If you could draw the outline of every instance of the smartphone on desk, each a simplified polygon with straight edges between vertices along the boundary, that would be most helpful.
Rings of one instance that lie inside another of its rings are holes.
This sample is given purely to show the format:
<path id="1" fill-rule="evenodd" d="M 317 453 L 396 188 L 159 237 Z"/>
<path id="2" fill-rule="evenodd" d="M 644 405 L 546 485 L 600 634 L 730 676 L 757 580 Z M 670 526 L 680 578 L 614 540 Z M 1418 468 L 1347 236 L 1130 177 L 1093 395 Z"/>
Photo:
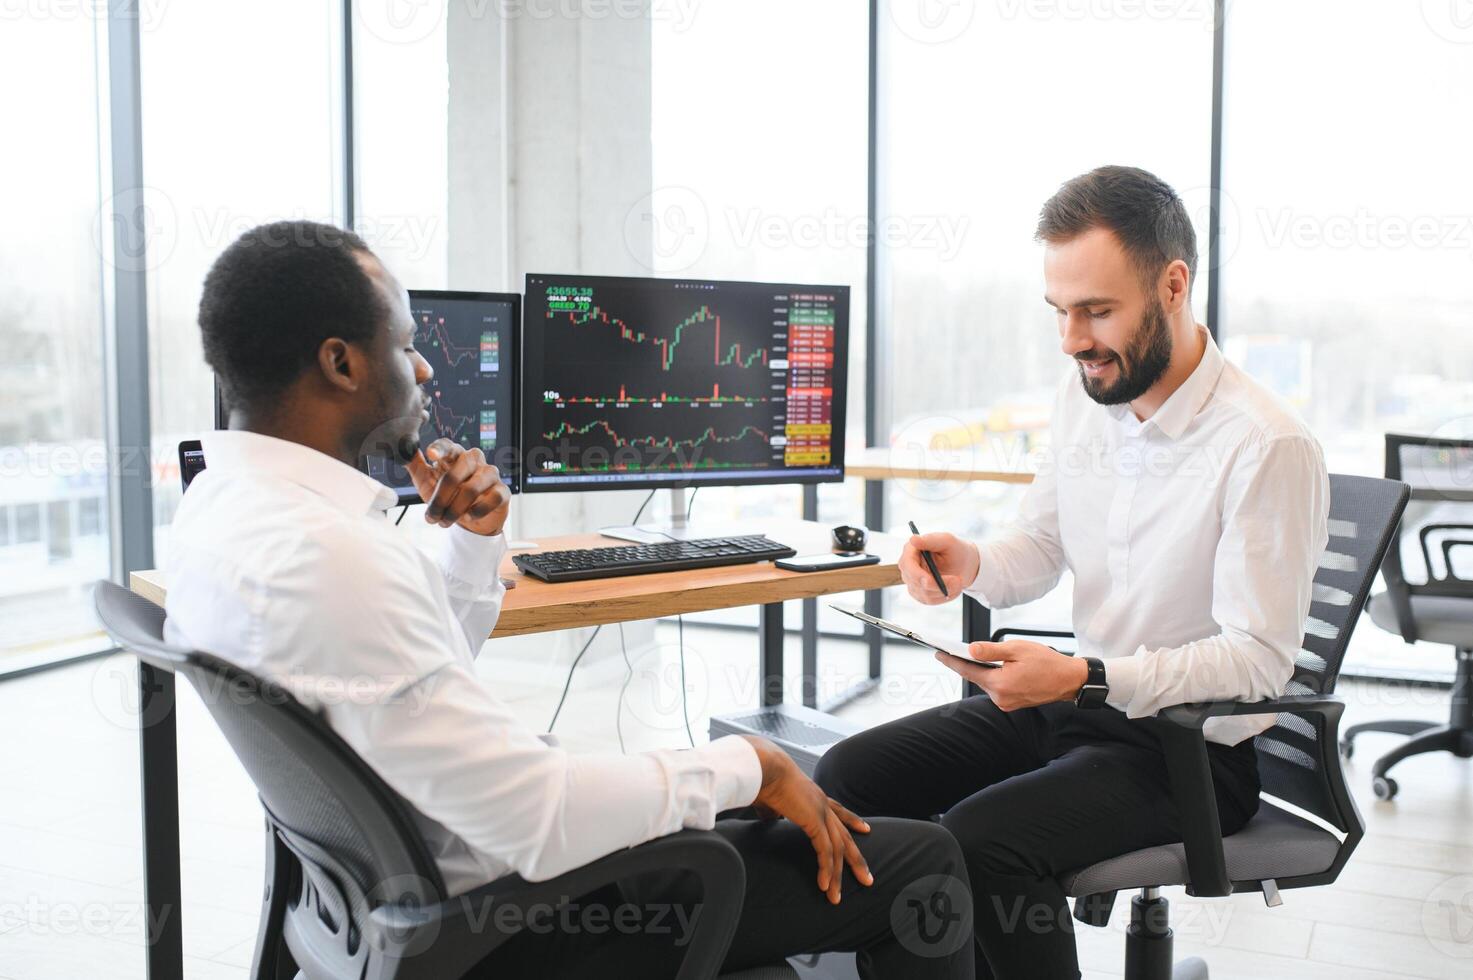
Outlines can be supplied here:
<path id="1" fill-rule="evenodd" d="M 851 552 L 820 553 L 775 560 L 775 566 L 782 569 L 803 572 L 813 572 L 874 564 L 879 562 L 879 556 L 871 554 Z"/>

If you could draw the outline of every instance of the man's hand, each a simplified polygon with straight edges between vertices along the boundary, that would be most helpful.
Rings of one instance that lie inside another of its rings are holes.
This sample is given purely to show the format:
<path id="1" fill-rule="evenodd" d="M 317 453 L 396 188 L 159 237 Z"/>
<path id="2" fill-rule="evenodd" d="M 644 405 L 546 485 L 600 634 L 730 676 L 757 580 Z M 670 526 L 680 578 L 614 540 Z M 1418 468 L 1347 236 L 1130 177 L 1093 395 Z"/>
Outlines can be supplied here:
<path id="1" fill-rule="evenodd" d="M 435 441 L 423 452 L 417 451 L 406 466 L 422 499 L 426 502 L 425 520 L 443 527 L 458 525 L 475 533 L 489 536 L 500 532 L 508 516 L 511 492 L 502 481 L 496 467 L 487 463 L 480 448 L 465 449 L 451 440 L 442 438 Z"/>
<path id="2" fill-rule="evenodd" d="M 1068 656 L 1040 643 L 1024 640 L 1011 640 L 1000 643 L 976 642 L 969 644 L 970 654 L 977 659 L 1003 662 L 1000 668 L 986 668 L 940 652 L 935 657 L 954 671 L 982 688 L 1000 709 L 1008 711 L 1060 701 L 1073 700 L 1088 678 L 1088 667 L 1083 659 Z"/>
<path id="3" fill-rule="evenodd" d="M 956 597 L 977 578 L 980 562 L 977 546 L 948 533 L 937 532 L 911 536 L 903 548 L 899 563 L 901 574 L 910 596 L 919 602 L 930 605 L 940 604 Z M 921 549 L 931 552 L 949 594 L 943 595 L 920 553 Z"/>
<path id="4" fill-rule="evenodd" d="M 870 828 L 866 822 L 824 794 L 822 790 L 802 772 L 789 756 L 767 739 L 755 736 L 743 736 L 753 745 L 762 768 L 762 784 L 753 805 L 766 816 L 785 817 L 800 827 L 810 839 L 818 856 L 818 888 L 825 893 L 832 904 L 839 904 L 843 869 L 846 861 L 859 882 L 867 886 L 873 884 L 873 878 L 849 831 L 868 833 Z"/>

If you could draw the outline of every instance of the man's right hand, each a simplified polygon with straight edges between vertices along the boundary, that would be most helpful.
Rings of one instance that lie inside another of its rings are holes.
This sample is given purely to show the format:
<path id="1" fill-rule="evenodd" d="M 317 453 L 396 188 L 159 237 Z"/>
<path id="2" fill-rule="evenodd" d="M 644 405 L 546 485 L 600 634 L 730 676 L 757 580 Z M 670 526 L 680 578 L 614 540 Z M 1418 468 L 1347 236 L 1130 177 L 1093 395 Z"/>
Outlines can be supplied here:
<path id="1" fill-rule="evenodd" d="M 870 828 L 866 822 L 826 795 L 796 764 L 788 755 L 767 739 L 757 736 L 743 736 L 755 748 L 762 772 L 762 783 L 753 805 L 765 816 L 787 818 L 802 829 L 810 839 L 818 857 L 818 886 L 832 904 L 838 904 L 841 897 L 841 882 L 844 865 L 848 864 L 859 882 L 869 887 L 874 880 L 850 832 L 868 833 Z"/>
<path id="2" fill-rule="evenodd" d="M 980 567 L 979 551 L 975 545 L 945 531 L 911 536 L 903 548 L 899 563 L 901 575 L 911 597 L 921 603 L 931 605 L 944 603 L 956 597 L 975 581 Z M 921 554 L 922 550 L 930 551 L 947 589 L 947 595 L 943 595 Z"/>

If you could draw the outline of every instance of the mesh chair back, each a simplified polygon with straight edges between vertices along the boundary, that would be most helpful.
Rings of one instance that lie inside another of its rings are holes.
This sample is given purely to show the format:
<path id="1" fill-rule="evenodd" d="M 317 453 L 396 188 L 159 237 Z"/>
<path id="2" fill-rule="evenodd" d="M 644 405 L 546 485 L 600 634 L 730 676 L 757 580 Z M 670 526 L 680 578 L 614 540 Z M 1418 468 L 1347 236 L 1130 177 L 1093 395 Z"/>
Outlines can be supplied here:
<path id="1" fill-rule="evenodd" d="M 169 646 L 163 639 L 164 612 L 156 605 L 112 583 L 102 581 L 97 588 L 98 615 L 115 639 L 150 665 L 185 676 L 199 694 L 257 788 L 274 832 L 300 864 L 302 873 L 292 915 L 310 914 L 354 956 L 370 909 L 388 901 L 421 907 L 445 899 L 444 882 L 405 803 L 314 713 L 303 706 L 282 687 L 210 655 Z"/>
<path id="2" fill-rule="evenodd" d="M 321 719 L 277 685 L 206 654 L 192 653 L 178 671 L 190 680 L 253 781 L 270 818 L 287 846 L 301 862 L 330 929 L 346 924 L 351 932 L 360 928 L 369 910 L 388 900 L 422 906 L 445 898 L 444 882 L 404 802 Z"/>
<path id="3" fill-rule="evenodd" d="M 1285 695 L 1325 694 L 1333 692 L 1350 638 L 1365 605 L 1368 593 L 1407 501 L 1409 489 L 1402 483 L 1375 478 L 1330 474 L 1329 540 L 1313 582 L 1313 593 L 1303 644 Z M 1281 713 L 1274 725 L 1256 738 L 1261 781 L 1265 792 L 1303 808 L 1346 831 L 1325 767 L 1338 762 L 1336 745 L 1326 745 L 1323 720 Z"/>

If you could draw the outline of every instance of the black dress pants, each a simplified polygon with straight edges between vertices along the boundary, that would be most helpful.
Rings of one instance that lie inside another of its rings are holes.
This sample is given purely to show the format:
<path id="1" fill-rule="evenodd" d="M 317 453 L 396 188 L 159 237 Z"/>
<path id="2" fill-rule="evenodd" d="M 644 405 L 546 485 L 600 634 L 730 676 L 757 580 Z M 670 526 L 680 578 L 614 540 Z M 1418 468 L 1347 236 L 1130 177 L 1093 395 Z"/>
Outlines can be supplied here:
<path id="1" fill-rule="evenodd" d="M 982 695 L 914 714 L 854 736 L 827 751 L 814 777 L 829 795 L 865 817 L 880 815 L 926 818 L 937 814 L 961 845 L 970 877 L 979 954 L 976 975 L 1004 980 L 1079 977 L 1072 921 L 1058 875 L 1126 852 L 1181 840 L 1156 720 L 1130 720 L 1112 707 L 1085 711 L 1065 702 L 1005 713 Z M 1223 834 L 1238 831 L 1258 808 L 1259 781 L 1251 738 L 1233 747 L 1207 743 Z"/>
<path id="2" fill-rule="evenodd" d="M 814 952 L 855 951 L 860 975 L 868 980 L 971 980 L 974 974 L 973 914 L 962 855 L 955 839 L 935 822 L 870 819 L 871 832 L 854 836 L 876 881 L 863 887 L 846 868 L 840 905 L 831 905 L 817 887 L 817 859 L 809 839 L 789 821 L 722 819 L 715 826 L 741 853 L 746 873 L 746 894 L 723 972 L 776 963 L 788 956 Z M 480 965 L 479 974 L 487 978 L 630 978 L 658 980 L 675 976 L 699 906 L 699 888 L 692 875 L 673 869 L 667 874 L 644 876 L 578 899 L 552 918 L 553 927 L 536 933 L 525 929 Z"/>

